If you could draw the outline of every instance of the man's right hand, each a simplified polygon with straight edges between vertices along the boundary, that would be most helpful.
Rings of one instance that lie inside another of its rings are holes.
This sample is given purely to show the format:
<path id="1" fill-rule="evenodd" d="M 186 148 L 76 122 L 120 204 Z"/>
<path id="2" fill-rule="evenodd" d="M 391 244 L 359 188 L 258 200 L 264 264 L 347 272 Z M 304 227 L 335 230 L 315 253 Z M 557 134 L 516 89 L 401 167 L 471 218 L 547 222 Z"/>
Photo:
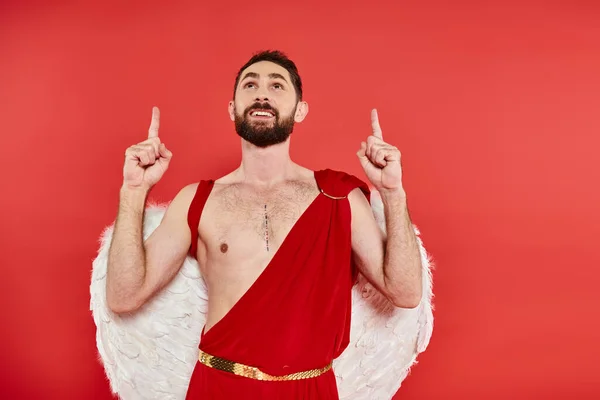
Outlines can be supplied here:
<path id="1" fill-rule="evenodd" d="M 124 178 L 123 187 L 129 189 L 136 189 L 149 190 L 160 180 L 167 169 L 172 156 L 172 154 L 160 140 L 158 136 L 160 117 L 160 113 L 158 107 L 153 107 L 152 118 L 148 134 L 148 139 L 128 148 L 125 153 L 125 160 L 123 174 Z"/>

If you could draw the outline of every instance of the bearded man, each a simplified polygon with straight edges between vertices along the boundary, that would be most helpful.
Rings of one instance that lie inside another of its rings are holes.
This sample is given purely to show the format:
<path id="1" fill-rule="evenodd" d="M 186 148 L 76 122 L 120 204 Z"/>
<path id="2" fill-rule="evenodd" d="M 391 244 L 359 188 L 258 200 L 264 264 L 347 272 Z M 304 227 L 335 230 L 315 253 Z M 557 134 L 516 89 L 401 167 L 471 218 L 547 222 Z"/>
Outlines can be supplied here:
<path id="1" fill-rule="evenodd" d="M 331 363 L 349 344 L 351 289 L 359 272 L 397 307 L 415 308 L 422 298 L 422 264 L 414 228 L 409 217 L 402 177 L 399 149 L 383 141 L 376 110 L 371 113 L 372 133 L 360 146 L 357 156 L 372 186 L 379 191 L 384 205 L 387 235 L 381 231 L 371 212 L 369 185 L 350 174 L 330 169 L 313 171 L 293 162 L 290 157 L 290 137 L 295 123 L 303 122 L 309 112 L 308 104 L 303 100 L 302 84 L 296 65 L 281 52 L 267 51 L 256 54 L 239 70 L 228 112 L 242 143 L 242 158 L 238 168 L 224 176 L 191 184 L 181 189 L 169 205 L 160 224 L 145 241 L 142 235 L 144 210 L 149 192 L 167 170 L 172 154 L 159 137 L 159 110 L 154 108 L 147 140 L 127 148 L 118 212 L 108 258 L 106 301 L 114 313 L 131 313 L 138 309 L 173 279 L 188 254 L 198 260 L 209 295 L 206 323 L 201 335 L 197 362 L 187 392 L 187 399 L 339 399 Z"/>

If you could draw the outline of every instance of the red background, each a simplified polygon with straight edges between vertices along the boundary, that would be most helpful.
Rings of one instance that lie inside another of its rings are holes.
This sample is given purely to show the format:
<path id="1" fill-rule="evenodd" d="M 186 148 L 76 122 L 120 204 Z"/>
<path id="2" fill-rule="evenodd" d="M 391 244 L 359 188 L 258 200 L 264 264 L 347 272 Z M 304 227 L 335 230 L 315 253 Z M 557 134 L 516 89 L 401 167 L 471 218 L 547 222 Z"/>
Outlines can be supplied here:
<path id="1" fill-rule="evenodd" d="M 185 183 L 218 176 L 238 166 L 240 144 L 226 113 L 236 71 L 256 49 L 281 48 L 298 62 L 311 112 L 293 134 L 292 157 L 310 168 L 336 168 L 364 177 L 355 154 L 370 128 L 369 108 L 378 107 L 385 140 L 401 148 L 411 213 L 435 262 L 436 323 L 432 342 L 396 397 L 404 399 L 591 399 L 600 397 L 597 294 L 600 224 L 597 154 L 600 123 L 600 3 L 594 1 L 486 2 L 381 1 L 325 3 L 311 2 L 216 2 L 210 5 L 127 2 L 126 6 L 73 3 L 0 2 L 0 109 L 2 209 L 1 269 L 1 398 L 110 399 L 109 390 L 95 352 L 95 329 L 89 309 L 90 270 L 100 232 L 116 215 L 124 149 L 145 138 L 153 104 L 162 108 L 161 137 L 175 154 L 170 171 L 152 194 L 155 200 L 168 201 Z"/>

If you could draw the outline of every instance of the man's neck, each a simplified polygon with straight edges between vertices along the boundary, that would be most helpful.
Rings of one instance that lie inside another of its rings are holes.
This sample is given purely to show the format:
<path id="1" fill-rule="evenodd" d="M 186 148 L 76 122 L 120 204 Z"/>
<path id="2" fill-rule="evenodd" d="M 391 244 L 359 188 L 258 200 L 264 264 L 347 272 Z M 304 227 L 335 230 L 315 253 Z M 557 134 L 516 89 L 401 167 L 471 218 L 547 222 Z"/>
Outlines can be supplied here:
<path id="1" fill-rule="evenodd" d="M 242 139 L 242 160 L 238 172 L 239 179 L 248 184 L 263 188 L 269 188 L 269 187 L 289 179 L 295 172 L 294 164 L 289 155 L 289 147 L 290 139 L 282 143 L 263 148 L 257 147 Z"/>

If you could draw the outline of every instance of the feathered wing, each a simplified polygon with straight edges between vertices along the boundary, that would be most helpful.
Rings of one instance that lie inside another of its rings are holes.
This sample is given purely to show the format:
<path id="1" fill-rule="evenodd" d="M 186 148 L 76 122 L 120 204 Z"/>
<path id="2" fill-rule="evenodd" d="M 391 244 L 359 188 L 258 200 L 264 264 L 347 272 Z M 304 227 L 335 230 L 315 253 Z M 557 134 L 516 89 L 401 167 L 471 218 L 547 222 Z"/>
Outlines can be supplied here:
<path id="1" fill-rule="evenodd" d="M 416 361 L 417 355 L 425 350 L 429 343 L 433 329 L 433 322 L 431 261 L 419 236 L 419 231 L 415 228 L 420 250 L 423 273 L 423 293 L 420 305 L 413 309 L 401 309 L 394 306 L 360 274 L 357 285 L 353 288 L 350 343 L 347 349 L 335 360 L 333 365 L 341 400 L 388 400 L 392 398 Z M 383 205 L 379 192 L 373 190 L 371 196 L 371 204 L 374 215 L 382 230 L 386 231 Z"/>
<path id="2" fill-rule="evenodd" d="M 179 400 L 184 398 L 197 359 L 200 334 L 206 319 L 207 291 L 196 260 L 188 256 L 179 272 L 170 284 L 133 315 L 125 316 L 112 313 L 106 303 L 106 275 L 108 252 L 113 231 L 112 225 L 103 232 L 97 257 L 93 262 L 90 290 L 91 296 L 90 308 L 97 328 L 96 339 L 100 360 L 104 366 L 112 391 L 124 400 L 151 399 Z M 427 348 L 433 327 L 431 272 L 429 258 L 419 238 L 423 271 L 423 299 L 416 309 L 400 309 L 393 307 L 362 275 L 353 290 L 350 345 L 333 364 L 341 400 L 364 400 L 391 399 L 416 361 L 416 356 Z M 150 235 L 163 218 L 166 207 L 154 205 L 146 208 L 144 219 L 144 239 Z M 385 230 L 383 206 L 377 191 L 373 191 L 371 203 L 374 214 L 382 229 Z"/>
<path id="3" fill-rule="evenodd" d="M 112 313 L 106 303 L 106 276 L 108 252 L 114 227 L 109 227 L 102 234 L 99 252 L 93 263 L 90 291 L 91 295 L 90 306 L 97 329 L 96 340 L 100 358 L 110 383 L 111 390 L 123 400 L 152 399 L 162 399 L 177 400 L 184 399 L 192 372 L 196 362 L 201 331 L 206 319 L 207 299 L 207 291 L 197 263 L 193 257 L 187 257 L 180 271 L 169 285 L 134 314 L 127 316 Z M 144 239 L 160 224 L 166 210 L 165 206 L 149 206 L 146 210 L 144 220 Z"/>

